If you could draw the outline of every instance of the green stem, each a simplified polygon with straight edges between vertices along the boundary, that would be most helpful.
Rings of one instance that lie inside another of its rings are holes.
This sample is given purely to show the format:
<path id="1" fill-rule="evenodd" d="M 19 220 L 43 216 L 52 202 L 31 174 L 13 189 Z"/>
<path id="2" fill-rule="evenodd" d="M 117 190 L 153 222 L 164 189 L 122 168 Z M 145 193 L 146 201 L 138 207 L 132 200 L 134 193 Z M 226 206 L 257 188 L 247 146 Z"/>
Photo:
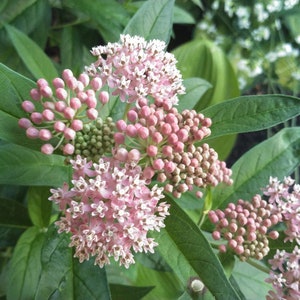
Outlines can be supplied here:
<path id="1" fill-rule="evenodd" d="M 197 224 L 200 228 L 201 227 L 204 221 L 207 214 L 211 208 L 212 206 L 212 194 L 211 187 L 207 187 L 207 191 L 206 194 L 203 208 L 202 213 L 199 220 Z"/>
<path id="2" fill-rule="evenodd" d="M 270 269 L 266 267 L 251 259 L 246 260 L 247 263 L 259 270 L 263 272 L 268 274 L 270 273 Z"/>

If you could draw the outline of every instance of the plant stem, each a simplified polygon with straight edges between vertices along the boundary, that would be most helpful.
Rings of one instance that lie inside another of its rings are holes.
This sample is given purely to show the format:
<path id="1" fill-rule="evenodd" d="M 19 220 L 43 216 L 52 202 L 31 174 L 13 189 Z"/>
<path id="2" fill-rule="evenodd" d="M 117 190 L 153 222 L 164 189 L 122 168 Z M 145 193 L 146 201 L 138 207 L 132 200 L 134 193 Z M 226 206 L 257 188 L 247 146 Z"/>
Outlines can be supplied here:
<path id="1" fill-rule="evenodd" d="M 268 268 L 253 260 L 251 259 L 249 259 L 245 261 L 247 262 L 247 263 L 261 271 L 265 273 L 269 274 L 270 271 L 269 268 Z"/>

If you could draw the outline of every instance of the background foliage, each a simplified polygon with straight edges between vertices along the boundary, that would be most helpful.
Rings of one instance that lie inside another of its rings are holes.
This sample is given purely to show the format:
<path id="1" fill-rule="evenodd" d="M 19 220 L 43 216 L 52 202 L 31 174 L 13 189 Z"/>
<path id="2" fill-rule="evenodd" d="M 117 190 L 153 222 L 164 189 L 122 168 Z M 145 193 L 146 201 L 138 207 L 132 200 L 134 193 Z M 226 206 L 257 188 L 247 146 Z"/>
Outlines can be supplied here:
<path id="1" fill-rule="evenodd" d="M 28 140 L 16 122 L 24 115 L 20 103 L 27 98 L 35 80 L 41 77 L 51 80 L 65 68 L 72 69 L 77 76 L 92 60 L 89 50 L 94 46 L 118 40 L 121 33 L 142 35 L 147 39 L 160 39 L 165 41 L 178 60 L 178 67 L 182 72 L 187 93 L 180 98 L 179 109 L 195 109 L 213 120 L 212 135 L 205 141 L 215 148 L 222 159 L 227 159 L 235 144 L 237 135 L 242 133 L 267 129 L 297 117 L 300 111 L 300 103 L 298 97 L 279 94 L 239 96 L 247 92 L 239 88 L 234 61 L 225 47 L 217 46 L 212 37 L 199 34 L 197 26 L 204 20 L 208 7 L 207 3 L 195 0 L 157 0 L 139 1 L 95 0 L 7 0 L 0 3 L 0 86 L 2 92 L 0 106 L 0 299 L 125 299 L 167 299 L 257 299 L 267 293 L 271 286 L 263 282 L 267 275 L 257 269 L 253 277 L 253 268 L 247 264 L 241 264 L 230 254 L 218 256 L 210 239 L 211 225 L 207 222 L 205 212 L 209 209 L 223 208 L 229 202 L 235 202 L 241 198 L 248 200 L 266 184 L 270 175 L 282 178 L 294 172 L 300 163 L 300 128 L 295 126 L 281 130 L 270 138 L 257 145 L 234 161 L 232 166 L 234 183 L 231 187 L 218 186 L 205 194 L 202 201 L 189 194 L 178 200 L 167 198 L 171 205 L 171 214 L 166 221 L 166 228 L 159 233 L 152 234 L 160 245 L 155 255 L 138 255 L 136 265 L 127 270 L 114 264 L 103 270 L 93 266 L 93 260 L 80 264 L 73 256 L 72 249 L 68 247 L 68 235 L 58 235 L 53 222 L 57 218 L 57 213 L 48 199 L 49 188 L 70 181 L 70 168 L 64 164 L 64 157 L 59 155 L 45 156 L 39 152 L 40 145 L 38 141 Z M 188 288 L 190 278 L 200 277 L 207 289 L 204 294 L 194 295 Z M 295 19 L 285 15 L 291 34 L 295 33 Z M 115 120 L 122 107 L 116 104 L 109 113 Z M 279 79 L 278 84 L 291 94 L 290 85 Z M 249 79 L 247 95 L 257 82 Z M 201 217 L 202 227 L 196 225 Z M 236 37 L 229 34 L 232 43 Z M 289 248 L 292 244 L 286 243 L 284 247 Z M 291 16 L 299 11 L 290 11 Z M 268 84 L 267 75 L 263 84 Z M 279 247 L 275 242 L 273 249 Z"/>

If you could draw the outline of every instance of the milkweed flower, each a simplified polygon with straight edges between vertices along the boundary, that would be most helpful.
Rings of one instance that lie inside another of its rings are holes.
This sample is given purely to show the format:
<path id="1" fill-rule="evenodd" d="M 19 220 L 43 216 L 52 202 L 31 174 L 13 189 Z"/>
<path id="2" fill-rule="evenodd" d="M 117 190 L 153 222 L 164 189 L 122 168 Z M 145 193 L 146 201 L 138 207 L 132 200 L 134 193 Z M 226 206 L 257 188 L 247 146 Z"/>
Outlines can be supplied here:
<path id="1" fill-rule="evenodd" d="M 92 77 L 99 78 L 113 90 L 112 95 L 118 95 L 122 101 L 130 103 L 152 99 L 155 101 L 162 101 L 170 106 L 178 103 L 177 95 L 185 93 L 185 89 L 182 83 L 182 77 L 179 71 L 176 67 L 177 62 L 173 54 L 165 52 L 166 45 L 163 41 L 157 40 L 146 41 L 143 37 L 126 35 L 120 35 L 120 42 L 110 43 L 104 46 L 99 46 L 92 48 L 91 52 L 98 60 L 86 68 L 86 72 Z"/>
<path id="2" fill-rule="evenodd" d="M 279 237 L 279 233 L 275 230 L 270 230 L 270 228 L 278 223 L 281 219 L 281 214 L 279 213 L 274 205 L 268 203 L 262 199 L 260 195 L 255 195 L 250 202 L 239 199 L 237 204 L 229 203 L 224 210 L 211 210 L 208 214 L 209 219 L 216 227 L 211 236 L 216 240 L 220 240 L 222 238 L 228 242 L 225 244 L 221 244 L 219 247 L 220 252 L 232 251 L 234 253 L 243 261 L 244 261 L 251 257 L 260 260 L 269 253 L 269 238 L 276 239 Z"/>
<path id="3" fill-rule="evenodd" d="M 41 139 L 44 143 L 40 150 L 45 154 L 51 154 L 58 148 L 62 151 L 64 155 L 73 155 L 76 149 L 75 144 L 75 140 L 78 132 L 82 131 L 85 124 L 91 124 L 98 119 L 99 110 L 108 102 L 107 92 L 102 90 L 102 82 L 100 78 L 96 78 L 90 79 L 88 75 L 82 72 L 76 79 L 71 70 L 65 69 L 62 73 L 62 78 L 56 77 L 51 83 L 41 77 L 37 82 L 36 87 L 30 91 L 31 100 L 26 100 L 22 102 L 22 109 L 28 114 L 28 118 L 21 118 L 19 121 L 19 126 L 25 129 L 27 137 L 31 139 Z"/>
<path id="4" fill-rule="evenodd" d="M 270 291 L 266 298 L 268 300 L 278 300 L 283 299 L 296 300 L 300 298 L 300 249 L 296 245 L 291 253 L 284 251 L 277 250 L 274 257 L 268 261 L 271 266 L 270 277 L 266 279 L 266 282 L 271 283 L 276 292 Z"/>
<path id="5" fill-rule="evenodd" d="M 157 244 L 153 238 L 146 237 L 149 231 L 158 231 L 165 226 L 164 219 L 168 214 L 169 204 L 159 201 L 163 198 L 162 189 L 156 186 L 149 188 L 141 177 L 141 168 L 133 163 L 121 163 L 113 158 L 103 157 L 96 163 L 90 162 L 78 155 L 71 163 L 74 170 L 71 188 L 65 183 L 62 188 L 51 189 L 52 196 L 48 199 L 57 203 L 63 215 L 56 223 L 59 233 L 64 232 L 72 234 L 69 246 L 75 248 L 75 257 L 78 257 L 80 262 L 88 260 L 91 256 L 95 256 L 95 263 L 101 267 L 110 263 L 111 257 L 127 268 L 135 262 L 132 252 L 154 252 L 154 248 Z"/>

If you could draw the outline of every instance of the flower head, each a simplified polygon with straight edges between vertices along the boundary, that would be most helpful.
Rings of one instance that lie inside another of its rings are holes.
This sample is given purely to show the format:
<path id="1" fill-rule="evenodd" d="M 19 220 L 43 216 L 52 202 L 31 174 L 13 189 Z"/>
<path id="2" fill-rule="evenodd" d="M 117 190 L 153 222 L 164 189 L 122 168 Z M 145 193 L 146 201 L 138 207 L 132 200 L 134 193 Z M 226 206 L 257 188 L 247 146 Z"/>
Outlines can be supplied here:
<path id="1" fill-rule="evenodd" d="M 157 243 L 151 238 L 147 237 L 148 231 L 154 230 L 159 231 L 164 225 L 164 220 L 168 213 L 169 204 L 159 201 L 163 198 L 162 189 L 156 186 L 149 188 L 141 177 L 141 170 L 139 166 L 132 164 L 122 164 L 118 161 L 111 158 L 103 158 L 92 165 L 79 156 L 75 160 L 71 160 L 74 171 L 71 189 L 65 185 L 62 189 L 51 189 L 52 195 L 49 199 L 57 202 L 64 215 L 60 220 L 56 222 L 60 232 L 71 232 L 70 246 L 75 247 L 75 257 L 78 257 L 80 262 L 88 260 L 91 256 L 95 256 L 95 263 L 102 267 L 110 262 L 111 256 L 122 265 L 128 268 L 134 261 L 132 252 L 152 252 Z"/>
<path id="2" fill-rule="evenodd" d="M 101 78 L 102 82 L 113 89 L 113 95 L 118 95 L 122 101 L 133 102 L 150 97 L 157 101 L 163 101 L 172 104 L 177 104 L 178 101 L 177 94 L 183 94 L 185 90 L 182 84 L 182 78 L 180 73 L 176 67 L 176 60 L 173 54 L 165 52 L 166 45 L 163 41 L 155 40 L 147 41 L 143 38 L 138 36 L 121 35 L 120 42 L 114 43 L 109 43 L 105 46 L 94 47 L 91 52 L 98 60 L 90 66 L 86 68 L 88 74 L 97 78 Z"/>

